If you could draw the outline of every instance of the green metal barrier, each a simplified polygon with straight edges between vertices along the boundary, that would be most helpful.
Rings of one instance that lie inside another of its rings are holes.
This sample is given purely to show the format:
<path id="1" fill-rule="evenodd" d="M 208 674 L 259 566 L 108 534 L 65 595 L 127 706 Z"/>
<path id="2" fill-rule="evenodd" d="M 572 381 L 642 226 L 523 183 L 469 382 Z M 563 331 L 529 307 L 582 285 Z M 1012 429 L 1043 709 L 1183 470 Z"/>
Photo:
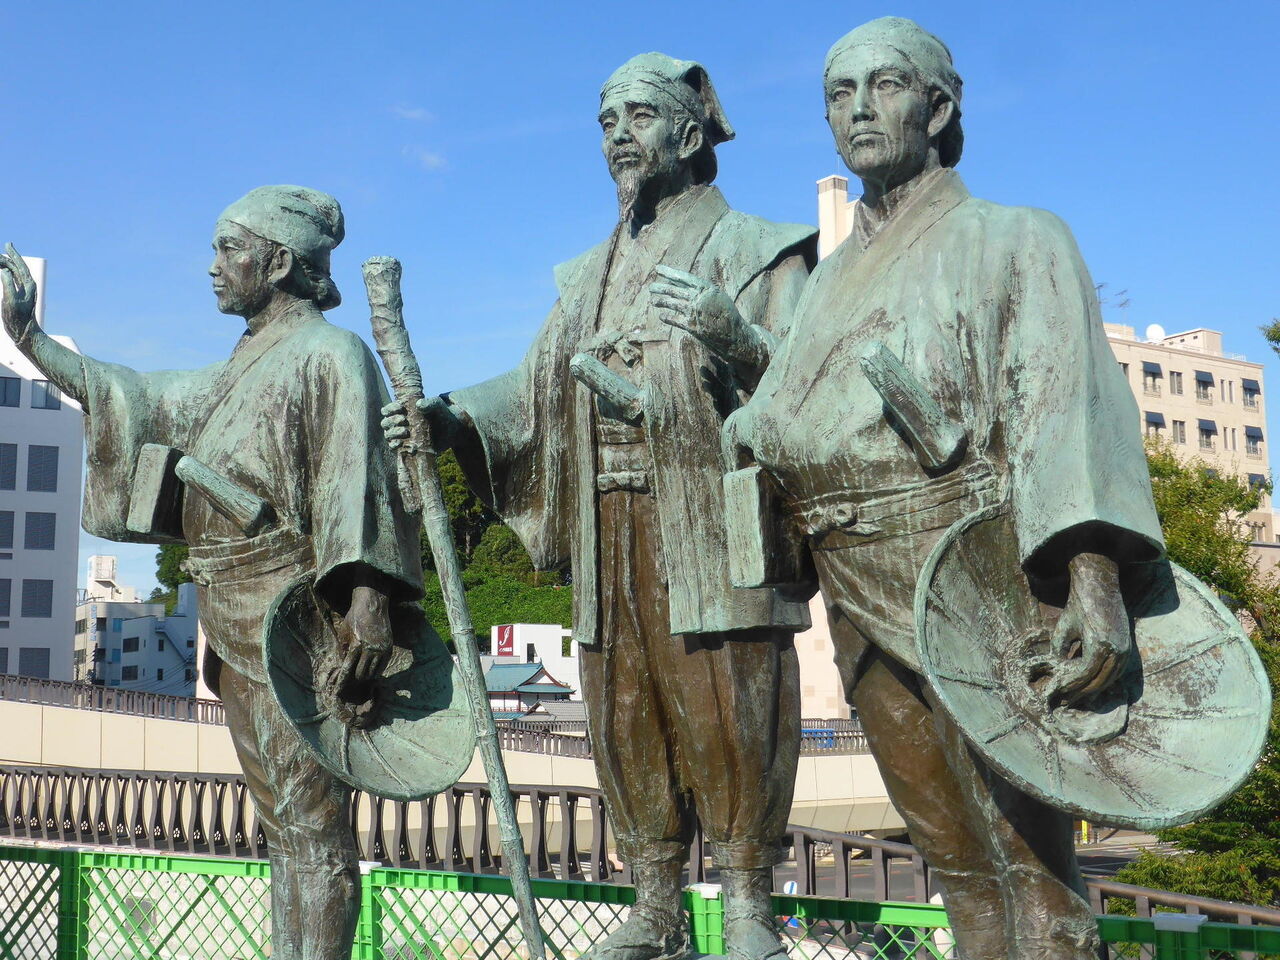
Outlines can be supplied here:
<path id="1" fill-rule="evenodd" d="M 269 960 L 270 872 L 265 862 L 86 850 L 0 846 L 0 960 Z M 352 960 L 517 960 L 525 955 L 507 877 L 375 868 L 362 877 L 363 906 Z M 774 896 L 792 960 L 949 960 L 954 955 L 943 908 L 929 904 L 881 903 L 794 896 Z M 1194 931 L 1169 930 L 1158 920 L 1100 916 L 1101 937 L 1120 955 L 1167 960 L 1234 957 L 1243 954 L 1280 955 L 1280 928 L 1204 923 Z M 535 879 L 550 954 L 559 960 L 573 960 L 624 920 L 635 895 L 630 887 Z M 708 954 L 724 953 L 722 904 L 716 888 L 703 886 L 686 894 L 695 949 Z"/>

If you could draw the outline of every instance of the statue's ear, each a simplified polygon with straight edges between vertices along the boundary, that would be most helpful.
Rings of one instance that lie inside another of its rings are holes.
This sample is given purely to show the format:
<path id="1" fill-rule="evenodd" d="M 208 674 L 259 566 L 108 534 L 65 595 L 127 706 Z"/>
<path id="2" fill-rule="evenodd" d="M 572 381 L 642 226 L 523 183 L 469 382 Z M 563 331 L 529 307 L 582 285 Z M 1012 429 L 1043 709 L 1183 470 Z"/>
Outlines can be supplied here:
<path id="1" fill-rule="evenodd" d="M 681 145 L 679 153 L 681 160 L 688 160 L 697 155 L 701 149 L 704 142 L 704 134 L 701 124 L 692 119 L 687 119 L 685 123 L 681 138 Z"/>
<path id="2" fill-rule="evenodd" d="M 293 272 L 295 258 L 291 250 L 281 244 L 276 244 L 270 259 L 268 279 L 274 284 L 280 284 Z"/>
<path id="3" fill-rule="evenodd" d="M 954 101 L 942 91 L 935 88 L 932 92 L 932 100 L 931 115 L 928 127 L 928 133 L 931 138 L 936 138 L 945 130 L 955 114 L 956 107 Z"/>

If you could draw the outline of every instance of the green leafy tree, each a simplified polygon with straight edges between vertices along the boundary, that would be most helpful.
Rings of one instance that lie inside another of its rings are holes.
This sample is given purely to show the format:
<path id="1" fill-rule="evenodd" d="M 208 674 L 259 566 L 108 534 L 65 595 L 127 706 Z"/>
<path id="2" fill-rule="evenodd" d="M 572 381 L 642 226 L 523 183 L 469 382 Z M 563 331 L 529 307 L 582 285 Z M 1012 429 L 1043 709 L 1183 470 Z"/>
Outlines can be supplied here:
<path id="1" fill-rule="evenodd" d="M 157 573 L 156 578 L 160 586 L 154 589 L 148 598 L 149 602 L 164 602 L 167 614 L 172 614 L 176 607 L 178 586 L 191 582 L 191 577 L 183 570 L 181 565 L 188 557 L 188 547 L 184 544 L 163 544 L 156 554 Z"/>
<path id="2" fill-rule="evenodd" d="M 1280 638 L 1277 634 L 1280 587 L 1273 578 L 1260 575 L 1248 552 L 1249 538 L 1239 521 L 1242 514 L 1257 507 L 1270 487 L 1254 488 L 1238 478 L 1215 476 L 1202 461 L 1179 461 L 1167 444 L 1153 443 L 1147 447 L 1155 500 L 1170 557 L 1214 588 L 1232 605 L 1250 614 L 1257 625 L 1252 637 L 1275 691 L 1280 689 Z M 1158 831 L 1159 839 L 1173 846 L 1169 852 L 1146 852 L 1116 876 L 1124 882 L 1187 894 L 1280 907 L 1280 708 L 1274 700 L 1265 751 L 1258 765 L 1241 789 L 1208 814 L 1189 825 Z"/>

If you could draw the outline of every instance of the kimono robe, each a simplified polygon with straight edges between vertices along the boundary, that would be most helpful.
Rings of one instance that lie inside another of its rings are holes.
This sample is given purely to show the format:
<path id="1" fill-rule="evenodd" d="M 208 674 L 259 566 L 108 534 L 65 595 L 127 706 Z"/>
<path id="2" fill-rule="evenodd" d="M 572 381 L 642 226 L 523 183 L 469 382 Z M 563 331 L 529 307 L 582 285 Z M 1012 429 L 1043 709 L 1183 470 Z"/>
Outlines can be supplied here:
<path id="1" fill-rule="evenodd" d="M 311 306 L 242 339 L 228 361 L 197 370 L 142 373 L 85 357 L 87 470 L 83 518 L 86 531 L 108 539 L 146 542 L 150 537 L 126 529 L 134 473 L 142 444 L 159 443 L 178 448 L 274 506 L 281 530 L 248 540 L 197 491 L 185 492 L 181 531 L 195 558 L 203 550 L 221 550 L 229 562 L 248 551 L 258 568 L 250 579 L 241 571 L 204 578 L 196 572 L 201 618 L 213 655 L 249 679 L 264 681 L 261 628 L 271 602 L 302 575 L 313 572 L 322 596 L 357 566 L 379 572 L 393 599 L 413 599 L 421 594 L 420 554 L 414 527 L 403 512 L 394 466 L 380 429 L 379 408 L 387 396 L 375 360 L 358 336 L 330 324 Z"/>
<path id="2" fill-rule="evenodd" d="M 729 584 L 718 437 L 723 420 L 743 399 L 729 369 L 694 338 L 651 317 L 646 286 L 654 280 L 653 267 L 660 263 L 691 272 L 717 284 L 739 303 L 758 293 L 775 264 L 800 253 L 812 263 L 815 231 L 806 226 L 776 224 L 730 210 L 718 188 L 697 185 L 675 199 L 637 241 L 620 235 L 622 224 L 610 239 L 555 269 L 560 296 L 520 367 L 497 378 L 447 395 L 449 403 L 465 412 L 475 430 L 454 447 L 471 486 L 518 534 L 539 570 L 571 566 L 574 580 L 574 635 L 583 644 L 598 643 L 600 590 L 597 497 L 596 405 L 589 390 L 572 377 L 567 366 L 575 353 L 597 347 L 602 329 L 636 331 L 620 349 L 644 350 L 645 422 L 670 600 L 670 633 L 687 634 L 777 626 L 796 630 L 808 627 L 807 606 L 785 600 L 772 589 L 734 590 Z M 766 329 L 786 322 L 784 317 L 755 317 Z"/>
<path id="3" fill-rule="evenodd" d="M 1068 559 L 1084 548 L 1107 554 L 1121 562 L 1155 559 L 1163 550 L 1137 418 L 1136 404 L 1106 340 L 1090 275 L 1065 224 L 1046 211 L 1002 206 L 971 197 L 954 170 L 937 171 L 865 248 L 854 234 L 815 269 L 800 300 L 794 322 L 750 402 L 727 428 L 733 442 L 749 449 L 781 484 L 811 542 L 828 603 L 842 603 L 864 636 L 918 671 L 911 600 L 918 574 L 941 529 L 978 504 L 1009 501 L 1022 562 L 1029 575 L 1061 577 Z M 881 398 L 859 367 L 859 357 L 873 340 L 887 345 L 968 437 L 968 451 L 950 474 L 927 471 L 886 412 Z M 864 541 L 872 551 L 885 516 L 918 510 L 947 483 L 955 484 L 954 512 L 936 532 L 881 550 L 874 583 L 843 584 L 823 546 Z"/>

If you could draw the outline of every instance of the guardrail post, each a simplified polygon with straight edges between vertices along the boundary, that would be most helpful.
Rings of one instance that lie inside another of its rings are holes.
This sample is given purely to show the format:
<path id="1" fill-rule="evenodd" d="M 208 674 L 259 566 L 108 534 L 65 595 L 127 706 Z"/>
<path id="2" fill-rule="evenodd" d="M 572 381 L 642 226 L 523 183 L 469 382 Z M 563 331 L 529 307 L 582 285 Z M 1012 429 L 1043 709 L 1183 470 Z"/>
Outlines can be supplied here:
<path id="1" fill-rule="evenodd" d="M 89 887 L 83 875 L 82 854 L 78 850 L 59 851 L 56 862 L 59 872 L 59 903 L 56 936 L 56 960 L 89 960 L 88 945 L 89 938 L 88 925 L 90 906 Z"/>
<path id="2" fill-rule="evenodd" d="M 368 867 L 373 865 L 362 861 L 360 878 L 361 907 L 352 960 L 384 960 L 384 934 L 383 929 L 384 905 L 373 882 L 372 871 Z"/>
<path id="3" fill-rule="evenodd" d="M 1165 913 L 1156 913 L 1153 917 L 1155 932 L 1155 960 L 1201 960 L 1208 955 L 1202 943 L 1200 928 L 1207 920 L 1205 915 Z"/>

